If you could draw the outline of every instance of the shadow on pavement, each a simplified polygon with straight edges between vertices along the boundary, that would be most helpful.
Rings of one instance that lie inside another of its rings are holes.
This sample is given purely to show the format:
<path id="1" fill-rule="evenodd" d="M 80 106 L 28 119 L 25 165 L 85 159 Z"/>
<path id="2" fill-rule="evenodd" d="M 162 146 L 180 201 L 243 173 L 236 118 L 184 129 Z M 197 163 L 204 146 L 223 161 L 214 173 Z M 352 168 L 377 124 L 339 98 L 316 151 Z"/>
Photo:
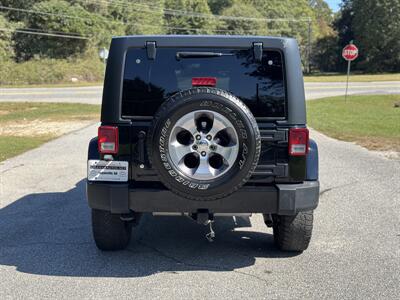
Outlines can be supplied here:
<path id="1" fill-rule="evenodd" d="M 15 267 L 18 271 L 34 274 L 58 276 L 123 277 L 140 277 L 162 272 L 174 273 L 195 270 L 228 271 L 253 265 L 257 257 L 268 257 L 275 258 L 291 256 L 294 254 L 280 252 L 274 248 L 272 235 L 241 228 L 251 226 L 249 219 L 238 219 L 235 223 L 233 218 L 220 218 L 215 221 L 216 240 L 211 244 L 204 238 L 209 229 L 185 217 L 154 217 L 150 215 L 144 216 L 139 226 L 134 229 L 133 238 L 127 250 L 116 252 L 102 252 L 97 249 L 92 239 L 90 221 L 90 211 L 85 200 L 85 180 L 81 180 L 74 188 L 66 192 L 29 194 L 0 210 L 0 265 Z"/>

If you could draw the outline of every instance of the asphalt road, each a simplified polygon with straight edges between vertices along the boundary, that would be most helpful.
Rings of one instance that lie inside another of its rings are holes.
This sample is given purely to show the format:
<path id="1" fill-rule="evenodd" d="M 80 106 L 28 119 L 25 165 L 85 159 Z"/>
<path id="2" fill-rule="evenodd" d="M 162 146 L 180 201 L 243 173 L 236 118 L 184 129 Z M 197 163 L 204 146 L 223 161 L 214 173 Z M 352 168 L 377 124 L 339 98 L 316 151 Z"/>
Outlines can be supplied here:
<path id="1" fill-rule="evenodd" d="M 391 82 L 353 82 L 349 83 L 348 94 L 400 94 L 400 81 L 393 81 Z M 345 91 L 346 83 L 344 82 L 326 82 L 320 83 L 314 82 L 316 83 L 305 83 L 305 89 L 306 99 L 309 100 L 326 97 L 333 96 L 337 96 L 344 95 Z"/>
<path id="2" fill-rule="evenodd" d="M 114 253 L 103 253 L 97 250 L 91 237 L 90 216 L 85 197 L 86 149 L 89 139 L 96 134 L 96 125 L 84 129 L 70 134 L 0 164 L 0 298 L 100 298 L 167 299 L 178 298 L 213 299 L 218 298 L 241 299 L 245 298 L 292 299 L 398 299 L 400 290 L 400 161 L 389 160 L 350 143 L 340 142 L 312 132 L 320 147 L 321 189 L 320 204 L 315 213 L 315 228 L 310 248 L 299 256 L 280 252 L 274 248 L 271 232 L 263 223 L 261 216 L 255 215 L 248 219 L 238 219 L 236 223 L 230 218 L 216 220 L 216 242 L 208 243 L 204 237 L 207 229 L 185 218 L 146 216 L 136 231 L 128 250 Z"/>
<path id="3" fill-rule="evenodd" d="M 14 88 L 0 89 L 0 101 L 17 101 L 56 102 L 64 102 L 97 104 L 101 104 L 102 87 L 98 86 L 92 87 L 79 87 L 57 88 Z M 349 94 L 400 94 L 400 81 L 393 81 L 391 82 L 355 82 L 349 84 Z M 305 83 L 306 99 L 310 100 L 330 96 L 344 95 L 345 87 L 345 83 L 341 82 L 330 82 L 328 83 Z"/>

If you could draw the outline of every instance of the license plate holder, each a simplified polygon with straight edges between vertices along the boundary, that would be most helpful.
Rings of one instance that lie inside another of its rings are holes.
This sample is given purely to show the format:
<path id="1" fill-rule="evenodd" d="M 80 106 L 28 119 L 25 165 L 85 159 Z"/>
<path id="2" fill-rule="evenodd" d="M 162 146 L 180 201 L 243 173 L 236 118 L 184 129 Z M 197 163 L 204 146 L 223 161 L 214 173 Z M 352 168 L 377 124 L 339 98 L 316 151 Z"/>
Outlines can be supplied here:
<path id="1" fill-rule="evenodd" d="M 128 182 L 128 177 L 129 163 L 126 161 L 116 161 L 94 160 L 88 160 L 87 177 L 88 181 L 101 181 L 124 182 Z"/>

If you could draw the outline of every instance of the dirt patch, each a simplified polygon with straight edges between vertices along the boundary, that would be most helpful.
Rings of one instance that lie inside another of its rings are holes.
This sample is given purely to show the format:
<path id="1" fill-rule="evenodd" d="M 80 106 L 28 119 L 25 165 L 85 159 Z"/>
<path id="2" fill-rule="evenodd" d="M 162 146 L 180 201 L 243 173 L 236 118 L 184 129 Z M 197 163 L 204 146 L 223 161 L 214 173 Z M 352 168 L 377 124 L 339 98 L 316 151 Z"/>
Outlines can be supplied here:
<path id="1" fill-rule="evenodd" d="M 379 137 L 359 137 L 354 136 L 350 137 L 335 137 L 335 138 L 346 141 L 353 142 L 381 156 L 389 159 L 400 160 L 400 139 L 389 138 Z"/>
<path id="2" fill-rule="evenodd" d="M 6 115 L 10 113 L 10 111 L 2 110 L 0 110 L 0 117 L 2 115 Z"/>
<path id="3" fill-rule="evenodd" d="M 377 154 L 379 154 L 378 155 L 389 159 L 396 160 L 400 160 L 400 152 L 392 151 L 372 151 Z"/>
<path id="4" fill-rule="evenodd" d="M 400 140 L 398 139 L 378 137 L 366 138 L 368 137 L 355 137 L 350 140 L 354 141 L 358 144 L 366 148 L 379 155 L 389 159 L 400 160 Z"/>
<path id="5" fill-rule="evenodd" d="M 330 136 L 336 139 L 345 141 L 349 142 L 353 142 L 367 149 L 387 158 L 394 159 L 400 159 L 400 139 L 391 137 L 375 137 L 377 136 L 371 137 L 359 136 L 348 134 L 331 134 Z"/>
<path id="6" fill-rule="evenodd" d="M 375 137 L 354 137 L 353 140 L 357 143 L 366 148 L 371 150 L 387 152 L 400 152 L 400 139 L 393 138 Z"/>
<path id="7" fill-rule="evenodd" d="M 69 121 L 61 122 L 57 121 L 35 120 L 25 120 L 18 123 L 3 123 L 0 129 L 0 136 L 28 136 L 32 137 L 39 136 L 59 136 L 67 133 L 84 127 L 94 123 L 95 122 L 87 120 L 83 121 Z"/>

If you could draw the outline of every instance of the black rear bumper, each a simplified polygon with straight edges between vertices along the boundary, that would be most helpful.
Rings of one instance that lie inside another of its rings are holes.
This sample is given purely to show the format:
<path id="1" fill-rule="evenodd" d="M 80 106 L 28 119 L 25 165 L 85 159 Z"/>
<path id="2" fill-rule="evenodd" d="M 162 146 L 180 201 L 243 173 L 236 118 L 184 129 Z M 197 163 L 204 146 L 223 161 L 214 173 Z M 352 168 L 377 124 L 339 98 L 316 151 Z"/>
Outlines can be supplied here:
<path id="1" fill-rule="evenodd" d="M 317 208 L 319 197 L 319 181 L 306 181 L 299 184 L 279 184 L 268 186 L 245 186 L 236 192 L 227 197 L 212 201 L 194 201 L 179 196 L 166 189 L 138 188 L 130 189 L 128 184 L 123 184 L 91 182 L 87 182 L 87 196 L 89 205 L 91 208 L 109 211 L 113 213 L 129 213 L 130 211 L 141 212 L 165 212 L 194 213 L 200 210 L 206 210 L 210 213 L 272 213 L 282 215 L 293 215 L 300 211 L 311 210 Z"/>

